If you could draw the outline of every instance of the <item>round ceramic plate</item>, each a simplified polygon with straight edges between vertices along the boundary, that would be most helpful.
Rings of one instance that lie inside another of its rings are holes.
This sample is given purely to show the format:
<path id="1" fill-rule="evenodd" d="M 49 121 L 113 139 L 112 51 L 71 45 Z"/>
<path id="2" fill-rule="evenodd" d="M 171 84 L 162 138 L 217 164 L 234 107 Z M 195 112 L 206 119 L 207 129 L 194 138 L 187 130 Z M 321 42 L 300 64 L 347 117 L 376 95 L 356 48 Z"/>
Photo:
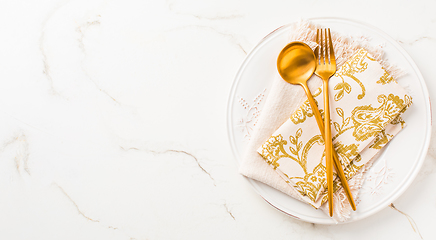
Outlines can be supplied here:
<path id="1" fill-rule="evenodd" d="M 424 161 L 430 140 L 431 130 L 431 111 L 428 92 L 422 76 L 414 62 L 401 46 L 393 39 L 375 27 L 349 20 L 336 18 L 316 18 L 309 20 L 318 25 L 331 28 L 332 30 L 342 34 L 366 36 L 370 38 L 370 44 L 383 44 L 385 53 L 385 59 L 408 73 L 399 79 L 399 84 L 405 86 L 408 91 L 413 98 L 413 105 L 402 115 L 407 125 L 384 149 L 366 176 L 372 181 L 365 181 L 360 193 L 357 211 L 353 212 L 347 223 L 365 218 L 385 208 L 402 194 L 412 182 Z M 289 31 L 293 28 L 289 25 L 285 25 L 269 34 L 249 53 L 238 71 L 231 90 L 228 102 L 227 117 L 228 134 L 233 152 L 237 160 L 241 160 L 256 120 L 255 107 L 261 111 L 262 103 L 266 100 L 260 96 L 267 97 L 272 81 L 277 74 L 276 61 L 279 52 L 288 42 Z M 248 179 L 253 187 L 266 201 L 279 210 L 295 218 L 314 223 L 327 224 L 334 224 L 333 220 L 320 210 L 317 210 L 306 204 L 296 200 L 260 182 Z"/>

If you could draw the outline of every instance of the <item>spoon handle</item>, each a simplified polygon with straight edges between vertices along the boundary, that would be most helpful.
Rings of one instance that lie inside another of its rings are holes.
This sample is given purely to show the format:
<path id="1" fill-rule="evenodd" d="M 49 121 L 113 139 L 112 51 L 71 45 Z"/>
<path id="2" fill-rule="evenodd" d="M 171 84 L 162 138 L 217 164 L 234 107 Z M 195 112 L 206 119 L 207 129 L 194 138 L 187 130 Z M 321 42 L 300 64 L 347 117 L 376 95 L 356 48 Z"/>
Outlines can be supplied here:
<path id="1" fill-rule="evenodd" d="M 307 85 L 308 84 L 301 84 L 302 88 L 303 87 L 306 94 L 312 110 L 314 116 L 318 125 L 320 131 L 323 138 L 325 138 L 324 129 L 324 125 L 323 120 L 321 116 L 320 112 L 314 99 L 312 94 L 311 94 L 310 90 Z"/>

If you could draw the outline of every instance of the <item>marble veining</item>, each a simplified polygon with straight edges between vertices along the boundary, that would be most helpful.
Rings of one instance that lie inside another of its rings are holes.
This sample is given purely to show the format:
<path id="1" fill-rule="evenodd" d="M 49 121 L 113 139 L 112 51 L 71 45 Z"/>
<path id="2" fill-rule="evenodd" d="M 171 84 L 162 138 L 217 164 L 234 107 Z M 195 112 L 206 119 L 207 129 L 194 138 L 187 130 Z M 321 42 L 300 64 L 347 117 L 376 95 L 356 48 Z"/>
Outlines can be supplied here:
<path id="1" fill-rule="evenodd" d="M 392 203 L 388 206 L 398 212 L 406 217 L 410 224 L 414 232 L 418 234 L 421 239 L 423 239 L 423 238 L 420 232 L 419 231 L 418 227 L 412 217 L 411 217 L 407 214 L 402 211 L 401 211 L 395 207 L 396 206 Z"/>
<path id="2" fill-rule="evenodd" d="M 42 54 L 43 68 L 43 72 L 46 76 L 49 86 L 49 92 L 53 95 L 59 95 L 59 93 L 55 90 L 52 77 L 51 76 L 50 71 L 50 67 L 48 63 L 48 58 L 46 54 L 43 46 L 44 38 L 44 34 L 41 35 L 40 45 L 40 49 Z"/>
<path id="3" fill-rule="evenodd" d="M 247 54 L 247 50 L 244 47 L 241 42 L 242 42 L 239 38 L 239 37 L 234 34 L 222 31 L 212 26 L 196 25 L 186 25 L 184 26 L 175 28 L 175 29 L 168 30 L 167 32 L 178 31 L 182 31 L 186 29 L 189 29 L 194 28 L 206 31 L 210 31 L 215 33 L 227 39 L 237 47 L 245 55 Z"/>
<path id="4" fill-rule="evenodd" d="M 84 60 L 86 57 L 86 49 L 84 41 L 85 35 L 86 32 L 91 30 L 90 28 L 94 27 L 98 27 L 101 23 L 100 21 L 101 15 L 97 15 L 93 17 L 91 17 L 88 19 L 82 24 L 77 27 L 76 30 L 79 34 L 78 42 L 78 46 L 81 50 L 83 54 L 83 58 L 80 64 L 81 64 L 81 68 L 83 72 L 90 81 L 94 84 L 97 89 L 111 99 L 118 104 L 120 104 L 118 101 L 105 90 L 100 87 L 97 82 L 93 80 L 93 78 L 89 75 L 85 66 Z"/>
<path id="5" fill-rule="evenodd" d="M 436 40 L 436 38 L 432 37 L 425 36 L 421 37 L 420 37 L 416 39 L 409 41 L 404 41 L 398 40 L 399 43 L 403 44 L 414 45 L 414 44 L 422 41 L 426 41 L 427 40 L 431 42 L 435 42 Z"/>
<path id="6" fill-rule="evenodd" d="M 120 146 L 121 149 L 125 151 L 134 150 L 139 151 L 143 151 L 154 154 L 154 155 L 165 154 L 169 154 L 173 153 L 176 154 L 180 154 L 188 156 L 194 160 L 199 168 L 201 169 L 201 171 L 208 175 L 208 176 L 212 181 L 214 186 L 216 186 L 215 180 L 214 179 L 210 173 L 204 168 L 202 166 L 199 159 L 191 153 L 188 152 L 184 150 L 176 150 L 172 149 L 162 150 L 153 150 L 141 148 L 134 147 L 130 147 L 126 148 L 127 147 Z"/>
<path id="7" fill-rule="evenodd" d="M 20 132 L 18 133 L 13 135 L 10 139 L 3 143 L 3 145 L 1 149 L 0 148 L 0 152 L 5 150 L 7 148 L 12 148 L 15 150 L 16 154 L 14 158 L 14 161 L 17 172 L 20 174 L 27 173 L 25 174 L 31 175 L 31 174 L 28 163 L 29 157 L 29 143 L 28 143 L 26 135 L 23 134 L 25 133 Z"/>
<path id="8" fill-rule="evenodd" d="M 55 89 L 53 84 L 53 80 L 50 73 L 50 67 L 48 62 L 48 58 L 44 47 L 45 35 L 45 29 L 48 22 L 59 9 L 66 5 L 69 1 L 65 1 L 64 3 L 59 4 L 50 11 L 45 18 L 42 23 L 41 34 L 39 40 L 39 48 L 41 52 L 42 56 L 43 66 L 43 72 L 46 76 L 49 86 L 49 92 L 55 96 L 59 96 L 59 94 Z"/>
<path id="9" fill-rule="evenodd" d="M 58 187 L 60 190 L 68 199 L 74 206 L 77 210 L 78 213 L 82 216 L 88 220 L 92 222 L 99 222 L 101 221 L 97 220 L 91 218 L 87 216 L 81 211 L 79 207 L 74 201 L 66 192 L 62 187 L 55 183 L 53 184 Z M 114 227 L 110 226 L 110 228 L 117 229 Z"/>
<path id="10" fill-rule="evenodd" d="M 236 221 L 236 220 L 235 216 L 234 216 L 229 208 L 230 207 L 226 204 L 228 203 L 224 203 L 223 205 L 230 216 L 231 217 Z"/>
<path id="11" fill-rule="evenodd" d="M 130 238 L 128 239 L 136 239 L 134 238 L 129 236 L 123 231 L 117 227 L 109 225 L 106 225 L 98 220 L 99 219 L 94 219 L 86 215 L 79 207 L 76 203 L 67 193 L 62 187 L 55 183 L 53 183 L 65 196 L 74 206 L 76 209 L 79 215 L 86 219 L 86 220 L 97 224 L 102 225 L 106 228 L 111 230 L 120 231 L 128 237 Z"/>

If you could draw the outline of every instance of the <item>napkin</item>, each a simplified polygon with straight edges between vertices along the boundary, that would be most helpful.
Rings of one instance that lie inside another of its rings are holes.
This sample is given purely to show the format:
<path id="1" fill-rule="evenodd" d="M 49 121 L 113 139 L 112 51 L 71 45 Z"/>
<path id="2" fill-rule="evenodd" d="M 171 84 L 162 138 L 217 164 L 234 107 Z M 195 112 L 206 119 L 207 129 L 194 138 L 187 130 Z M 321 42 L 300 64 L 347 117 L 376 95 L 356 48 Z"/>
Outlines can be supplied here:
<path id="1" fill-rule="evenodd" d="M 333 143 L 344 170 L 345 176 L 349 179 L 355 175 L 357 171 L 373 158 L 381 148 L 385 145 L 404 127 L 405 123 L 400 117 L 412 103 L 411 98 L 403 88 L 393 80 L 389 74 L 365 49 L 361 48 L 348 60 L 343 64 L 329 81 L 330 101 Z M 325 188 L 327 184 L 324 148 L 324 142 L 308 100 L 307 99 L 273 135 L 257 150 L 265 159 L 268 164 L 282 177 L 284 181 L 294 188 L 303 200 L 316 208 L 320 207 L 327 199 Z M 324 110 L 322 87 L 312 94 L 321 112 Z M 335 189 L 340 188 L 340 181 L 337 176 L 333 184 Z"/>
<path id="2" fill-rule="evenodd" d="M 300 201 L 304 201 L 301 196 L 295 188 L 289 186 L 280 176 L 264 159 L 257 151 L 257 150 L 282 124 L 288 120 L 290 115 L 304 102 L 305 94 L 301 87 L 289 84 L 282 80 L 278 73 L 272 78 L 272 86 L 267 89 L 267 98 L 251 134 L 250 140 L 247 145 L 245 153 L 241 161 L 239 171 L 242 175 L 266 184 Z M 338 68 L 363 46 L 369 51 L 374 58 L 378 60 L 394 79 L 398 78 L 402 74 L 401 70 L 382 61 L 383 52 L 381 47 L 377 46 L 365 46 L 365 39 L 359 38 L 351 38 L 332 32 L 332 39 L 335 51 Z M 312 47 L 316 46 L 315 39 L 317 26 L 307 21 L 301 21 L 293 25 L 288 37 L 289 41 L 303 41 Z M 339 189 L 334 195 L 334 219 L 338 221 L 345 221 L 351 213 L 351 209 L 343 189 Z M 366 170 L 370 167 L 371 161 L 359 169 L 352 179 L 349 180 L 349 184 L 352 195 L 355 199 L 363 182 L 363 176 Z M 318 78 L 313 77 L 308 82 L 310 88 L 313 93 L 322 83 Z M 325 207 L 321 205 L 321 210 Z"/>

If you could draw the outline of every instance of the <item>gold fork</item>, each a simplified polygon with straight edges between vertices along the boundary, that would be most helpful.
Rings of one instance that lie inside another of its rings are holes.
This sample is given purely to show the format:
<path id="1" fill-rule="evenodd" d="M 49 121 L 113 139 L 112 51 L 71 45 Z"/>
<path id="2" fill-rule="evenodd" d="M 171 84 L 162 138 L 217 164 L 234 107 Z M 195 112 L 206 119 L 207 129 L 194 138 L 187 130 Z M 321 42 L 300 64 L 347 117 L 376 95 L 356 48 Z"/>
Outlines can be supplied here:
<path id="1" fill-rule="evenodd" d="M 314 73 L 323 80 L 324 110 L 324 124 L 318 120 L 318 124 L 325 141 L 326 170 L 329 207 L 329 215 L 333 216 L 333 173 L 332 164 L 334 161 L 335 168 L 343 186 L 348 199 L 353 210 L 356 210 L 355 203 L 348 185 L 347 181 L 337 154 L 336 153 L 333 147 L 331 134 L 330 119 L 329 94 L 328 93 L 328 81 L 330 78 L 336 71 L 336 64 L 330 29 L 328 29 L 328 36 L 325 28 L 324 33 L 318 29 L 316 39 L 318 46 L 315 51 L 315 54 L 317 58 L 317 67 Z"/>

